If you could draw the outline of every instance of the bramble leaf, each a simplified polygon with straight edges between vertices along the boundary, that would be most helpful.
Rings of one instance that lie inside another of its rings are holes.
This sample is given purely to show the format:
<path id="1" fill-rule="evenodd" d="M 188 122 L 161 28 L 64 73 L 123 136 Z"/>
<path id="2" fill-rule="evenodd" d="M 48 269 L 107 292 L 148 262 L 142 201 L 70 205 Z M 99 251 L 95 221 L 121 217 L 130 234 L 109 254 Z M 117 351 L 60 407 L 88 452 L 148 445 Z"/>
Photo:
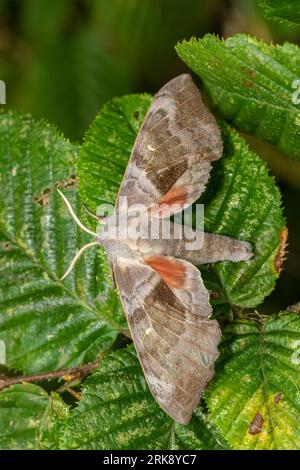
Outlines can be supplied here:
<path id="1" fill-rule="evenodd" d="M 61 444 L 62 449 L 198 449 L 216 449 L 227 448 L 226 442 L 209 422 L 200 409 L 196 411 L 190 424 L 186 426 L 177 424 L 162 411 L 151 395 L 145 381 L 143 373 L 133 347 L 133 345 L 125 349 L 111 353 L 102 361 L 99 367 L 86 381 L 83 386 L 83 397 L 76 408 L 72 411 L 66 423 Z"/>
<path id="2" fill-rule="evenodd" d="M 300 316 L 292 313 L 282 313 L 259 322 L 241 321 L 234 324 L 227 329 L 221 348 L 221 355 L 217 368 L 217 372 L 206 394 L 206 402 L 210 411 L 210 418 L 234 449 L 300 449 L 300 403 L 299 399 L 300 375 Z"/>
<path id="3" fill-rule="evenodd" d="M 59 186 L 65 193 L 79 212 L 80 207 L 74 174 L 74 159 L 77 149 L 67 141 L 51 126 L 43 122 L 35 122 L 29 117 L 9 112 L 0 114 L 0 188 L 1 193 L 0 214 L 0 338 L 6 345 L 7 366 L 32 373 L 57 369 L 91 361 L 103 350 L 111 346 L 117 335 L 113 316 L 120 308 L 111 292 L 111 281 L 105 270 L 107 261 L 99 249 L 90 250 L 78 263 L 68 278 L 62 283 L 59 279 L 65 271 L 78 248 L 90 239 L 74 223 L 56 190 Z M 110 310 L 110 318 L 105 314 Z"/>
<path id="4" fill-rule="evenodd" d="M 201 77 L 214 103 L 228 121 L 239 129 L 275 146 L 281 151 L 291 157 L 299 160 L 300 132 L 299 82 L 300 70 L 300 55 L 299 48 L 295 45 L 287 43 L 281 46 L 277 45 L 268 45 L 254 38 L 241 34 L 222 40 L 212 35 L 208 34 L 199 40 L 193 39 L 177 44 L 176 49 L 182 60 L 196 73 Z"/>
<path id="5" fill-rule="evenodd" d="M 58 433 L 61 425 L 66 418 L 68 413 L 68 406 L 55 394 L 49 395 L 40 387 L 36 385 L 28 383 L 23 383 L 4 389 L 0 394 L 0 449 L 48 449 L 57 448 L 58 442 Z"/>
<path id="6" fill-rule="evenodd" d="M 298 0 L 259 0 L 259 4 L 262 8 L 267 19 L 276 20 L 280 22 L 285 22 L 297 24 L 300 24 L 300 6 Z"/>

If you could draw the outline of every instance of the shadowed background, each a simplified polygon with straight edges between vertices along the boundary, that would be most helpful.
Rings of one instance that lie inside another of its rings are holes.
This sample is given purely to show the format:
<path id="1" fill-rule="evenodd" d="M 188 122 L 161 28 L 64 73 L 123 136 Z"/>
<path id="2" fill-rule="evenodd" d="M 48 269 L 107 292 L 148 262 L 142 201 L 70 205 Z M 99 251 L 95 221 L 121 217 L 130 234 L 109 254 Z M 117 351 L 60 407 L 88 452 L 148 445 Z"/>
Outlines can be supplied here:
<path id="1" fill-rule="evenodd" d="M 55 123 L 71 140 L 80 142 L 84 132 L 104 102 L 117 95 L 135 92 L 154 92 L 172 77 L 187 70 L 176 54 L 174 46 L 178 40 L 193 36 L 200 37 L 209 32 L 225 37 L 238 33 L 248 33 L 267 42 L 282 43 L 287 40 L 299 44 L 300 28 L 265 20 L 261 10 L 254 0 L 52 0 L 47 2 L 38 0 L 0 0 L 0 78 L 6 82 L 7 92 L 7 107 L 31 113 L 36 117 L 42 117 Z M 276 289 L 265 302 L 263 308 L 267 312 L 277 311 L 300 300 L 299 285 L 300 248 L 298 242 L 300 234 L 299 206 L 300 196 L 300 164 L 285 158 L 272 148 L 252 138 L 248 142 L 261 155 L 265 158 L 281 189 L 289 231 L 289 254 Z"/>

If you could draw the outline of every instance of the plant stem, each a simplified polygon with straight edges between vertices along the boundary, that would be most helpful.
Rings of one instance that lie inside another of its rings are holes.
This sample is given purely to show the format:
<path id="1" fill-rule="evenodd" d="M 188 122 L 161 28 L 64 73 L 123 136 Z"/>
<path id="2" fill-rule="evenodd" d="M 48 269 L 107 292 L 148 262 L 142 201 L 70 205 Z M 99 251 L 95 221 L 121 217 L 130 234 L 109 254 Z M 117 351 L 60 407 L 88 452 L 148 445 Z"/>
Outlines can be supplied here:
<path id="1" fill-rule="evenodd" d="M 14 377 L 0 376 L 0 389 L 1 390 L 12 385 L 17 384 L 24 382 L 38 382 L 58 378 L 62 378 L 67 381 L 72 380 L 76 378 L 83 378 L 97 368 L 101 358 L 96 361 L 91 363 L 84 364 L 80 366 L 69 368 L 48 372 L 40 373 L 32 375 L 23 375 Z"/>
<path id="2" fill-rule="evenodd" d="M 62 390 L 63 392 L 67 392 L 72 395 L 75 399 L 79 401 L 81 398 L 81 393 L 79 392 L 74 391 L 71 387 L 65 386 Z M 57 390 L 56 392 L 58 392 Z"/>

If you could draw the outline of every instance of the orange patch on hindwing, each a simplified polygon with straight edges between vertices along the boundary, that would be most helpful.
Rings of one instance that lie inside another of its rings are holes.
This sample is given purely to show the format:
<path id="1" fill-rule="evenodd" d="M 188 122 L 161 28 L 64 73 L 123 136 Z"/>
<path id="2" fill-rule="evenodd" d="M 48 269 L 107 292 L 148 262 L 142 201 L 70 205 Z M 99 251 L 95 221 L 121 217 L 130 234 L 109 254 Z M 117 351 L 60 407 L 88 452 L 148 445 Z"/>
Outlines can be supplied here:
<path id="1" fill-rule="evenodd" d="M 187 188 L 184 186 L 180 186 L 178 187 L 173 187 L 157 201 L 154 205 L 150 206 L 148 210 L 154 215 L 155 214 L 161 217 L 170 216 L 175 209 L 175 212 L 183 210 L 185 204 L 189 203 L 189 196 Z"/>
<path id="2" fill-rule="evenodd" d="M 184 264 L 179 261 L 174 260 L 163 256 L 154 255 L 144 259 L 145 263 L 152 267 L 152 269 L 156 271 L 166 283 L 169 287 L 174 288 L 182 288 L 185 283 L 185 275 L 186 268 Z"/>
<path id="3" fill-rule="evenodd" d="M 185 186 L 181 186 L 177 187 L 174 187 L 169 190 L 158 202 L 158 204 L 166 204 L 171 205 L 178 204 L 182 204 L 186 203 L 188 194 L 187 195 L 187 190 Z"/>

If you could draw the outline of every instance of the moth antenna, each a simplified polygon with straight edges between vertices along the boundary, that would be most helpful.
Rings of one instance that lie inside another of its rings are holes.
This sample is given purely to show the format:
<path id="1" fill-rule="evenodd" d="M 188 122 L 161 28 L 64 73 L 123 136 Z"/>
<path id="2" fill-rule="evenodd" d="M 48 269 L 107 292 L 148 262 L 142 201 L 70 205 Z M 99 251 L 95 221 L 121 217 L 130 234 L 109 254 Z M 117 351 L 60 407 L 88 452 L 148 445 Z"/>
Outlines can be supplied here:
<path id="1" fill-rule="evenodd" d="M 93 242 L 88 243 L 81 248 L 76 254 L 72 260 L 69 267 L 65 273 L 60 279 L 61 281 L 65 279 L 69 274 L 72 270 L 75 264 L 85 250 L 99 243 L 95 241 Z"/>
<path id="2" fill-rule="evenodd" d="M 94 236 L 97 236 L 97 233 L 94 232 L 89 229 L 83 225 L 81 221 L 79 220 L 72 207 L 70 203 L 64 194 L 58 189 L 57 190 L 58 192 L 62 198 L 66 205 L 72 217 L 79 226 L 86 232 Z"/>

